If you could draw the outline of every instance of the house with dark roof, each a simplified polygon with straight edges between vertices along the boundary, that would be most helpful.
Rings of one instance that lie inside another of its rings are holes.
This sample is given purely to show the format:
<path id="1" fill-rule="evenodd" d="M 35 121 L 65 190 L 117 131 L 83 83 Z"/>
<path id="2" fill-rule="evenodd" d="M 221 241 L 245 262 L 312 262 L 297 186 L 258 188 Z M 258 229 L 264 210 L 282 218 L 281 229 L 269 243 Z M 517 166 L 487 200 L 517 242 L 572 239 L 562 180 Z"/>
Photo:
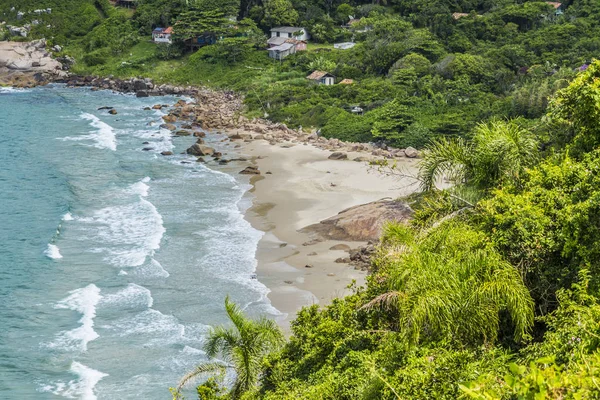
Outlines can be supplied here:
<path id="1" fill-rule="evenodd" d="M 269 48 L 268 50 L 270 58 L 277 60 L 282 60 L 292 54 L 296 53 L 296 46 L 292 43 L 283 43 L 283 44 Z"/>
<path id="2" fill-rule="evenodd" d="M 325 71 L 317 71 L 319 70 L 312 72 L 308 77 L 307 75 L 307 79 L 311 80 L 319 84 L 320 85 L 334 85 L 335 81 L 335 76 Z"/>
<path id="3" fill-rule="evenodd" d="M 310 36 L 304 27 L 294 27 L 284 26 L 282 27 L 276 27 L 271 29 L 271 38 L 278 37 L 282 37 L 288 39 L 294 39 L 304 41 L 308 41 L 310 38 Z"/>

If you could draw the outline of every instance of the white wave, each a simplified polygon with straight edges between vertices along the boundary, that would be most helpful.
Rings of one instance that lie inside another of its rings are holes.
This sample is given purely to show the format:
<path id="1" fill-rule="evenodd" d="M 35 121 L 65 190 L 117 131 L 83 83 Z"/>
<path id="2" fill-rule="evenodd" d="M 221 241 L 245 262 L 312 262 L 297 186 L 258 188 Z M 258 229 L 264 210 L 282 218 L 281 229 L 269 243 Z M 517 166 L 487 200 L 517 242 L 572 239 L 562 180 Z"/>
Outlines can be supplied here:
<path id="1" fill-rule="evenodd" d="M 152 258 L 149 263 L 147 263 L 140 267 L 136 268 L 135 273 L 147 277 L 155 277 L 166 278 L 170 276 L 169 272 L 156 260 Z"/>
<path id="2" fill-rule="evenodd" d="M 44 253 L 48 258 L 55 259 L 60 259 L 64 257 L 61 255 L 59 247 L 53 244 L 48 244 L 47 248 Z"/>
<path id="3" fill-rule="evenodd" d="M 134 194 L 136 194 L 142 197 L 147 197 L 150 187 L 145 183 L 149 182 L 150 178 L 144 178 L 144 179 L 132 185 L 131 184 L 130 191 Z"/>
<path id="4" fill-rule="evenodd" d="M 185 326 L 179 322 L 177 318 L 171 315 L 165 315 L 158 311 L 151 308 L 132 317 L 123 318 L 110 325 L 107 329 L 113 329 L 116 335 L 123 337 L 128 337 L 133 336 L 144 341 L 145 345 L 150 346 L 164 346 L 170 344 L 178 343 L 184 340 L 185 330 Z"/>
<path id="5" fill-rule="evenodd" d="M 142 286 L 132 283 L 130 283 L 126 288 L 121 290 L 114 294 L 104 295 L 101 304 L 102 306 L 107 305 L 117 306 L 121 308 L 134 308 L 141 307 L 145 309 L 153 306 L 153 299 L 150 290 Z"/>
<path id="6" fill-rule="evenodd" d="M 25 89 L 10 87 L 0 87 L 0 93 L 15 93 L 24 92 L 25 90 Z"/>
<path id="7" fill-rule="evenodd" d="M 64 221 L 70 221 L 74 220 L 74 219 L 71 213 L 69 212 L 65 213 L 62 219 Z"/>
<path id="8" fill-rule="evenodd" d="M 99 288 L 93 284 L 91 284 L 85 287 L 71 291 L 69 296 L 59 302 L 55 306 L 56 309 L 69 309 L 83 314 L 79 321 L 80 326 L 72 330 L 62 332 L 57 336 L 56 340 L 49 344 L 49 347 L 72 351 L 76 350 L 83 351 L 87 351 L 87 344 L 100 336 L 94 330 L 94 319 L 96 315 L 96 306 L 102 298 Z"/>
<path id="9" fill-rule="evenodd" d="M 162 129 L 158 128 L 152 129 L 148 129 L 140 130 L 133 128 L 126 130 L 126 134 L 127 133 L 141 139 L 147 140 L 151 142 L 154 147 L 156 152 L 166 151 L 170 151 L 174 149 L 172 134 L 171 130 Z"/>
<path id="10" fill-rule="evenodd" d="M 97 397 L 94 392 L 94 389 L 98 382 L 109 375 L 88 367 L 78 362 L 75 361 L 71 363 L 70 371 L 78 376 L 78 379 L 69 381 L 68 383 L 62 382 L 57 382 L 53 384 L 42 386 L 40 390 L 43 392 L 49 392 L 57 396 L 60 396 L 71 399 L 88 400 L 97 400 Z"/>
<path id="11" fill-rule="evenodd" d="M 81 119 L 89 120 L 92 127 L 96 128 L 96 131 L 87 135 L 72 137 L 65 137 L 60 140 L 68 140 L 72 141 L 93 140 L 95 143 L 94 147 L 102 149 L 108 149 L 114 151 L 116 150 L 117 146 L 116 136 L 113 128 L 109 125 L 103 122 L 97 117 L 88 113 L 82 113 L 80 116 Z"/>
<path id="12" fill-rule="evenodd" d="M 108 254 L 104 259 L 116 267 L 134 267 L 143 265 L 147 258 L 154 255 L 155 251 L 160 248 L 160 244 L 165 230 L 162 217 L 154 205 L 140 195 L 139 202 L 121 206 L 108 207 L 95 212 L 93 218 L 84 221 L 98 224 L 97 233 L 98 239 L 111 246 L 103 249 Z"/>

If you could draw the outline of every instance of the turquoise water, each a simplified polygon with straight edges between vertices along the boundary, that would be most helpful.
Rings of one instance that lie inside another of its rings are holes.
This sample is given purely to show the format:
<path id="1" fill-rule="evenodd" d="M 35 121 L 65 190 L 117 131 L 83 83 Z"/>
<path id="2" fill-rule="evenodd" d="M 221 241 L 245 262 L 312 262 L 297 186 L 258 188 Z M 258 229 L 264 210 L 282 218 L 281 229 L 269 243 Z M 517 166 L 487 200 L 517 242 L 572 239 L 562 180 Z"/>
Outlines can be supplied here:
<path id="1" fill-rule="evenodd" d="M 156 103 L 173 104 L 177 98 L 142 99 L 106 91 L 49 87 L 26 90 L 0 89 L 0 305 L 0 398 L 28 399 L 166 399 L 180 376 L 205 358 L 200 346 L 209 326 L 226 322 L 222 301 L 227 293 L 251 314 L 279 315 L 266 300 L 267 289 L 253 275 L 256 265 L 255 250 L 262 233 L 253 229 L 243 218 L 243 210 L 250 205 L 247 181 L 235 173 L 244 166 L 207 167 L 186 156 L 162 157 L 159 152 L 167 149 L 179 154 L 194 142 L 194 137 L 176 138 L 159 128 L 161 112 L 142 109 Z M 97 108 L 111 105 L 119 111 L 114 117 Z M 211 134 L 206 140 L 218 146 L 222 138 Z"/>

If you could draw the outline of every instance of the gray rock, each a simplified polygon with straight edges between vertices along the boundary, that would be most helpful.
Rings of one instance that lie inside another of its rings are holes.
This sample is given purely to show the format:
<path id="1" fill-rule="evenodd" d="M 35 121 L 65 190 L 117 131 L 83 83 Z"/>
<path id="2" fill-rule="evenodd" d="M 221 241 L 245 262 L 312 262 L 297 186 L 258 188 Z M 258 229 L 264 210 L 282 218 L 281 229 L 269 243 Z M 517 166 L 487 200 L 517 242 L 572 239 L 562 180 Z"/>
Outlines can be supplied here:
<path id="1" fill-rule="evenodd" d="M 335 160 L 344 160 L 348 158 L 348 157 L 346 153 L 338 152 L 333 152 L 328 158 L 328 159 Z"/>
<path id="2" fill-rule="evenodd" d="M 404 150 L 406 157 L 410 158 L 414 158 L 418 157 L 419 153 L 416 149 L 412 147 L 409 147 Z"/>
<path id="3" fill-rule="evenodd" d="M 186 150 L 186 153 L 191 155 L 198 156 L 209 156 L 213 155 L 215 151 L 213 148 L 197 143 L 196 143 Z"/>

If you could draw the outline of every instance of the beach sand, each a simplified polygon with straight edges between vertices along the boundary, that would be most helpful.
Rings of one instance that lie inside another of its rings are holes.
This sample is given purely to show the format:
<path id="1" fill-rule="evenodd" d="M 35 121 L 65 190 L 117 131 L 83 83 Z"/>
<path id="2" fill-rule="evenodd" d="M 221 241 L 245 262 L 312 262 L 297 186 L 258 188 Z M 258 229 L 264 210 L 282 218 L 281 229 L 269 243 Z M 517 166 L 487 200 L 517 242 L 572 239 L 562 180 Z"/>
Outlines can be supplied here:
<path id="1" fill-rule="evenodd" d="M 326 241 L 311 245 L 302 245 L 310 240 L 308 236 L 297 231 L 332 216 L 347 208 L 385 198 L 396 198 L 414 192 L 417 186 L 411 179 L 386 176 L 364 162 L 350 161 L 366 153 L 348 153 L 349 160 L 327 160 L 332 151 L 318 149 L 309 145 L 281 143 L 273 146 L 262 140 L 244 143 L 242 152 L 255 160 L 261 174 L 250 181 L 255 185 L 251 191 L 254 196 L 253 205 L 246 214 L 247 220 L 257 229 L 266 232 L 257 249 L 257 278 L 270 289 L 269 298 L 275 308 L 286 314 L 278 322 L 288 333 L 290 322 L 302 307 L 313 304 L 326 305 L 336 298 L 352 292 L 346 288 L 354 279 L 359 286 L 365 282 L 366 273 L 346 264 L 334 263 L 338 257 L 349 257 L 347 252 L 329 250 L 334 244 L 344 243 L 355 249 L 366 242 L 350 242 Z M 405 158 L 397 161 L 405 171 L 415 174 L 418 160 Z"/>

